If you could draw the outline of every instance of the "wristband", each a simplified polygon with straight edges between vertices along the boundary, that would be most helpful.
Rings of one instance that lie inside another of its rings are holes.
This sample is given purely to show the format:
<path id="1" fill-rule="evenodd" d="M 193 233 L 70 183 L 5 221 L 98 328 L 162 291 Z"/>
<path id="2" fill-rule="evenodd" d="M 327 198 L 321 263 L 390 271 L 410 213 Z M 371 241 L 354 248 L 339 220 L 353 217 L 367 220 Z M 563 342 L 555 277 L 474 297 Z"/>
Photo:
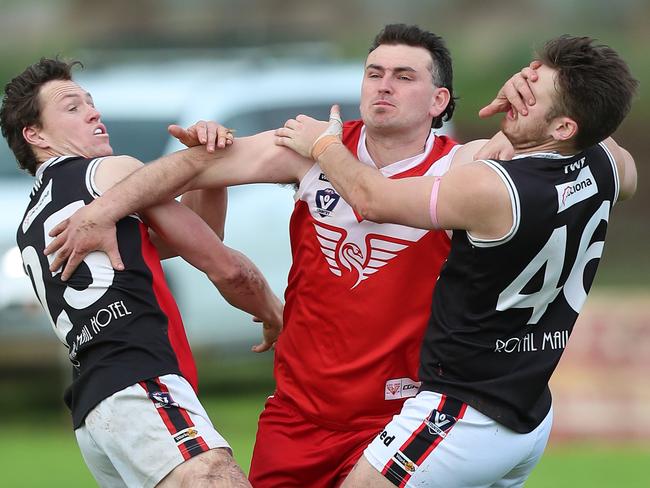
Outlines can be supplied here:
<path id="1" fill-rule="evenodd" d="M 436 229 L 440 229 L 437 216 L 437 203 L 438 193 L 441 177 L 435 177 L 431 193 L 430 204 L 430 215 L 433 226 Z"/>
<path id="2" fill-rule="evenodd" d="M 319 138 L 314 144 L 311 150 L 311 155 L 312 159 L 316 161 L 329 146 L 336 143 L 342 143 L 338 135 L 327 134 L 323 137 Z"/>

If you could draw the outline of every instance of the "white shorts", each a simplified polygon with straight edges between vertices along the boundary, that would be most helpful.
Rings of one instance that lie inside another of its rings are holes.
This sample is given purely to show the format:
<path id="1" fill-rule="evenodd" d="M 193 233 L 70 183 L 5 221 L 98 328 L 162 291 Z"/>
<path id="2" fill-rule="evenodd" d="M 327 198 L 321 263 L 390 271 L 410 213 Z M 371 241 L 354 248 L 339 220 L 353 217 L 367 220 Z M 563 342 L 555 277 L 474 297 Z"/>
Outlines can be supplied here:
<path id="1" fill-rule="evenodd" d="M 425 391 L 406 401 L 402 409 L 364 451 L 364 455 L 371 465 L 398 487 L 441 487 L 446 488 L 521 487 L 541 457 L 550 434 L 552 422 L 552 409 L 540 425 L 530 433 L 520 434 L 507 428 L 462 402 L 437 393 Z"/>
<path id="2" fill-rule="evenodd" d="M 82 426 L 74 431 L 85 462 L 101 487 L 154 487 L 179 464 L 192 457 L 214 448 L 231 448 L 213 426 L 190 384 L 182 377 L 175 375 L 166 375 L 132 385 L 103 400 L 88 414 Z"/>

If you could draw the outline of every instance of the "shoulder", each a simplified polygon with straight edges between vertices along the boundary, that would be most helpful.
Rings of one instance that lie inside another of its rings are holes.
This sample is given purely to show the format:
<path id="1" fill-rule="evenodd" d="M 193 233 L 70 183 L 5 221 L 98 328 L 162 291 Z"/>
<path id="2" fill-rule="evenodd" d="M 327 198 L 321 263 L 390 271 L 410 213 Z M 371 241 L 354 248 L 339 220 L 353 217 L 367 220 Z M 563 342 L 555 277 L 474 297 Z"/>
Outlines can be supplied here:
<path id="1" fill-rule="evenodd" d="M 94 176 L 94 183 L 101 192 L 105 191 L 144 165 L 137 159 L 130 156 L 122 155 L 120 156 L 110 156 L 101 158 Z"/>
<path id="2" fill-rule="evenodd" d="M 454 154 L 452 161 L 452 166 L 458 166 L 473 162 L 475 160 L 475 156 L 479 151 L 489 140 L 483 139 L 479 139 L 481 140 L 476 140 L 460 145 Z"/>
<path id="3" fill-rule="evenodd" d="M 637 174 L 636 165 L 633 157 L 627 150 L 620 146 L 611 137 L 599 144 L 608 154 L 612 159 L 617 173 L 616 178 L 618 179 L 619 191 L 618 200 L 625 200 L 632 197 L 635 194 L 637 186 Z"/>

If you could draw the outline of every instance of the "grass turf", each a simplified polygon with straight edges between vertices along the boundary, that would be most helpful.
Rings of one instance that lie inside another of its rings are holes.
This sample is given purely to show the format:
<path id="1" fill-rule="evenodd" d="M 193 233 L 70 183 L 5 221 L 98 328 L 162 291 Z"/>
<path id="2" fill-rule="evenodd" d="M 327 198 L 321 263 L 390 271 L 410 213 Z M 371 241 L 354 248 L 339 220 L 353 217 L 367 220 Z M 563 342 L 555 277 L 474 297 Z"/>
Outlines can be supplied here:
<path id="1" fill-rule="evenodd" d="M 71 430 L 66 429 L 69 420 L 62 414 L 55 417 L 23 419 L 1 424 L 0 456 L 2 468 L 0 476 L 0 486 L 25 488 L 48 486 L 86 487 L 94 485 L 94 481 L 83 462 Z M 647 475 L 647 470 L 650 463 L 650 442 L 640 446 L 609 445 L 604 442 L 596 444 L 566 444 L 550 446 L 526 485 L 527 488 L 604 488 L 615 487 L 638 488 L 650 486 Z M 210 398 L 205 398 L 204 404 L 217 428 L 231 443 L 238 461 L 247 472 L 256 428 L 256 419 L 263 406 L 265 395 L 261 393 L 252 393 Z"/>

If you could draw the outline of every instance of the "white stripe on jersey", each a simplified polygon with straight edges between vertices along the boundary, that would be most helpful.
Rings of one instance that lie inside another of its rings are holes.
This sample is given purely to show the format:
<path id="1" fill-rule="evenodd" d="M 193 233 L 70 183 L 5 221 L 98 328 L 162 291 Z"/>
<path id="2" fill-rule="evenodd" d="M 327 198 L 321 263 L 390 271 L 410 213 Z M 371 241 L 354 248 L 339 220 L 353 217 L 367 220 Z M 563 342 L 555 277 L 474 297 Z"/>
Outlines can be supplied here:
<path id="1" fill-rule="evenodd" d="M 615 189 L 614 196 L 612 203 L 612 207 L 617 203 L 619 195 L 620 187 L 620 180 L 618 172 L 618 169 L 616 164 L 615 159 L 605 144 L 602 142 L 598 144 L 603 148 L 612 166 L 613 175 L 614 181 L 614 185 Z"/>
<path id="2" fill-rule="evenodd" d="M 512 239 L 516 233 L 519 227 L 521 216 L 521 211 L 519 197 L 516 187 L 510 176 L 500 164 L 495 161 L 489 160 L 480 161 L 485 164 L 496 172 L 507 188 L 510 198 L 512 210 L 513 224 L 509 231 L 502 237 L 495 239 L 482 239 L 474 237 L 467 231 L 468 240 L 477 247 L 494 247 L 505 243 Z"/>

